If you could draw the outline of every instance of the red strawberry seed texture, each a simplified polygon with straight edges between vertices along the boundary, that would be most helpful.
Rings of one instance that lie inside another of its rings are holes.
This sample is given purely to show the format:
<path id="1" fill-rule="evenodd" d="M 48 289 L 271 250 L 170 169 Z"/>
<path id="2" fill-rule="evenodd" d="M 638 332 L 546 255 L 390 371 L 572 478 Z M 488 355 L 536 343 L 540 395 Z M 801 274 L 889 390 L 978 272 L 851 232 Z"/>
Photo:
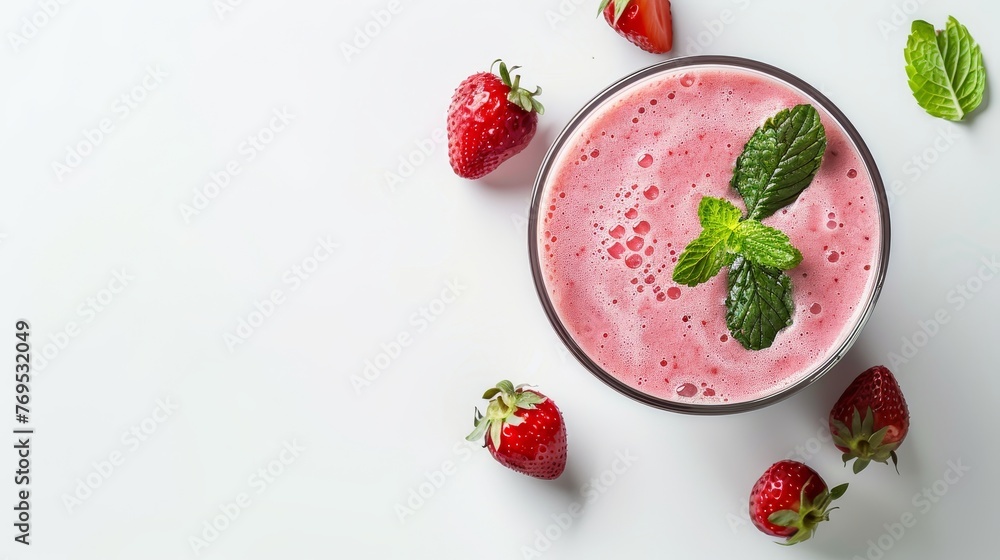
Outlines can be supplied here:
<path id="1" fill-rule="evenodd" d="M 844 463 L 854 460 L 853 471 L 860 472 L 872 461 L 887 463 L 890 458 L 895 466 L 897 462 L 896 451 L 909 431 L 909 411 L 896 378 L 889 369 L 883 366 L 875 366 L 861 373 L 847 388 L 832 408 L 829 419 L 830 430 L 837 448 L 844 453 L 843 458 Z"/>
<path id="2" fill-rule="evenodd" d="M 756 482 L 750 494 L 749 507 L 751 520 L 757 528 L 768 535 L 787 538 L 783 544 L 795 544 L 811 538 L 820 522 L 828 520 L 831 502 L 843 495 L 847 487 L 846 483 L 829 491 L 825 482 L 816 472 L 805 464 L 789 460 L 783 460 L 772 465 Z"/>
<path id="3" fill-rule="evenodd" d="M 509 381 L 502 381 L 484 394 L 484 398 L 492 399 L 484 417 L 476 410 L 475 429 L 466 439 L 477 442 L 485 433 L 487 447 L 494 458 L 502 465 L 520 473 L 537 478 L 549 480 L 558 478 L 564 470 L 567 462 L 567 438 L 565 424 L 561 413 L 553 401 L 541 393 L 521 386 L 515 388 Z"/>
<path id="4" fill-rule="evenodd" d="M 506 426 L 503 431 L 500 446 L 496 448 L 491 440 L 487 439 L 487 446 L 494 458 L 503 465 L 518 472 L 543 479 L 554 479 L 561 475 L 565 467 L 567 454 L 566 430 L 562 420 L 560 411 L 550 398 L 530 410 L 523 410 L 517 414 L 526 421 L 519 427 Z"/>
<path id="5" fill-rule="evenodd" d="M 670 0 L 603 0 L 600 10 L 608 24 L 620 35 L 647 52 L 658 54 L 669 52 L 673 45 L 672 20 Z"/>
<path id="6" fill-rule="evenodd" d="M 525 149 L 536 132 L 538 115 L 544 112 L 544 107 L 534 98 L 541 94 L 541 87 L 530 93 L 519 86 L 520 75 L 511 80 L 509 72 L 518 69 L 513 67 L 509 71 L 502 61 L 500 65 L 500 75 L 489 72 L 477 73 L 464 80 L 455 91 L 448 111 L 447 130 L 450 162 L 455 173 L 464 178 L 475 179 L 494 171 L 499 165 Z"/>

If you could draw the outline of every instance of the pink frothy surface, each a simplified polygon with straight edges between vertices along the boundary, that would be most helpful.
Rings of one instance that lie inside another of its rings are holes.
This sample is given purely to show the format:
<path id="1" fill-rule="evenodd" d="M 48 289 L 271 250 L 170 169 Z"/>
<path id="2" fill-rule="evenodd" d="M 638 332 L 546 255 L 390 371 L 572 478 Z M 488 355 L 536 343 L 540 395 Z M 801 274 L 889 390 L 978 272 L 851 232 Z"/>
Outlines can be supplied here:
<path id="1" fill-rule="evenodd" d="M 802 379 L 837 351 L 858 323 L 873 291 L 881 253 L 880 218 L 872 180 L 856 148 L 836 121 L 814 101 L 781 81 L 750 71 L 704 65 L 653 77 L 632 85 L 591 113 L 564 145 L 544 185 L 539 205 L 538 250 L 545 287 L 560 320 L 581 349 L 601 368 L 630 387 L 661 399 L 698 404 L 729 404 L 764 398 Z M 763 221 L 786 232 L 805 258 L 791 272 L 796 307 L 792 326 L 781 331 L 772 347 L 759 351 L 747 350 L 729 334 L 725 321 L 726 269 L 708 282 L 690 289 L 671 280 L 679 253 L 701 230 L 696 211 L 703 196 L 724 198 L 745 210 L 741 197 L 729 184 L 735 162 L 753 131 L 781 109 L 812 102 L 822 116 L 829 144 L 818 176 L 796 202 Z"/>

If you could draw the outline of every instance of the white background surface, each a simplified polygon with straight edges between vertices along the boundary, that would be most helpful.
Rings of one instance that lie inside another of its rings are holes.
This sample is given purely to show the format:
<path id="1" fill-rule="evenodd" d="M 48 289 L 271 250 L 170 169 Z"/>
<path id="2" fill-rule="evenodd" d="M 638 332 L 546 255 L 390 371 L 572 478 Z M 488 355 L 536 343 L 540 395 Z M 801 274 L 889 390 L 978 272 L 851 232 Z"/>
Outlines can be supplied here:
<path id="1" fill-rule="evenodd" d="M 674 4 L 676 48 L 669 56 L 643 54 L 594 17 L 595 1 L 399 2 L 399 11 L 358 54 L 343 50 L 388 2 L 246 1 L 220 18 L 211 0 L 70 2 L 18 50 L 8 38 L 41 8 L 34 0 L 8 0 L 0 10 L 0 131 L 0 288 L 0 353 L 13 369 L 14 320 L 31 320 L 36 359 L 51 340 L 51 360 L 32 377 L 32 527 L 30 548 L 13 542 L 13 437 L 1 455 L 4 554 L 15 559 L 523 558 L 537 545 L 548 558 L 841 558 L 864 557 L 881 536 L 885 558 L 988 558 L 995 529 L 998 393 L 995 356 L 1000 280 L 972 281 L 986 260 L 999 256 L 997 173 L 1000 111 L 986 105 L 967 123 L 953 124 L 926 116 L 908 93 L 902 52 L 911 19 L 921 17 L 941 27 L 950 13 L 966 23 L 981 44 L 996 87 L 1000 8 L 986 1 L 805 2 L 789 0 L 677 0 Z M 567 355 L 547 322 L 532 286 L 527 258 L 526 209 L 535 172 L 549 143 L 581 104 L 614 80 L 666 57 L 693 53 L 701 32 L 702 52 L 751 57 L 783 68 L 818 86 L 848 115 L 867 141 L 888 183 L 906 190 L 892 201 L 892 257 L 881 301 L 860 340 L 838 369 L 793 398 L 759 412 L 727 417 L 687 417 L 648 408 L 612 392 Z M 385 178 L 426 139 L 440 137 L 451 92 L 460 81 L 499 57 L 522 66 L 525 84 L 543 84 L 546 110 L 531 148 L 482 181 L 467 182 L 452 175 L 443 144 L 391 189 Z M 912 432 L 900 451 L 900 475 L 878 464 L 855 478 L 830 444 L 820 441 L 829 407 L 855 374 L 897 352 L 935 315 L 948 319 L 911 359 L 894 367 L 913 413 Z M 501 378 L 533 382 L 557 401 L 568 423 L 571 462 L 557 482 L 536 481 L 501 468 L 482 450 L 461 444 L 482 391 Z M 763 469 L 791 453 L 807 459 L 832 485 L 849 480 L 851 489 L 813 541 L 782 551 L 745 521 L 746 496 Z M 51 166 L 105 118 L 115 127 L 74 170 L 59 177 Z M 232 159 L 242 171 L 188 223 L 180 210 Z M 229 349 L 225 339 L 276 289 L 284 298 L 245 342 Z M 410 342 L 370 384 L 356 391 L 351 379 L 401 334 Z M 283 109 L 295 117 L 251 162 L 240 146 Z M 339 248 L 297 287 L 285 273 L 311 257 L 319 239 L 332 239 Z M 125 116 L 119 98 L 142 84 L 148 66 L 167 74 Z M 249 501 L 222 532 L 204 534 L 205 526 L 243 492 Z M 0 391 L 5 429 L 13 429 L 13 378 L 7 376 Z M 105 289 L 122 268 L 132 278 L 108 304 Z M 896 539 L 886 529 L 908 511 L 917 522 Z M 567 530 L 553 524 L 575 502 L 586 505 Z M 461 286 L 456 302 L 439 307 L 435 302 L 450 281 Z M 943 481 L 951 460 L 971 469 L 952 484 Z M 620 472 L 598 489 L 591 481 L 615 465 Z M 969 281 L 979 291 L 970 299 L 952 291 Z M 121 459 L 107 477 L 98 471 L 112 455 Z M 425 324 L 415 314 L 432 306 L 438 314 Z M 54 346 L 71 322 L 77 335 Z M 155 414 L 158 401 L 177 408 Z M 921 170 L 912 158 L 934 159 Z"/>

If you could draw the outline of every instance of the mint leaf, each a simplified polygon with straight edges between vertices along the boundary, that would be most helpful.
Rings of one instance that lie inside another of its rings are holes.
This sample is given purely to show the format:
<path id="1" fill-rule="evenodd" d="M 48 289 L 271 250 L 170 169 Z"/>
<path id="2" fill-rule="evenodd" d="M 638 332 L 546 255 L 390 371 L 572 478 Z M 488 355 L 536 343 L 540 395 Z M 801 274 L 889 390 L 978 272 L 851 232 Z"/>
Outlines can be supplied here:
<path id="1" fill-rule="evenodd" d="M 673 273 L 674 281 L 692 287 L 711 279 L 730 261 L 730 238 L 736 228 L 740 225 L 741 211 L 734 205 L 726 200 L 704 196 L 699 204 L 698 213 L 703 230 L 698 238 L 690 242 L 679 257 Z"/>
<path id="2" fill-rule="evenodd" d="M 808 187 L 819 168 L 827 145 L 825 131 L 818 113 L 811 105 L 802 104 L 790 109 L 782 110 L 755 131 L 737 160 L 731 184 L 742 196 L 746 204 L 748 219 L 761 220 L 795 201 L 801 192 Z"/>
<path id="3" fill-rule="evenodd" d="M 794 310 L 791 281 L 787 275 L 777 269 L 756 264 L 739 256 L 730 267 L 728 277 L 728 295 L 726 299 L 726 322 L 732 336 L 741 342 L 744 347 L 751 350 L 760 350 L 771 346 L 778 332 L 791 324 Z"/>
<path id="4" fill-rule="evenodd" d="M 729 244 L 732 251 L 743 256 L 748 260 L 760 265 L 785 270 L 793 268 L 801 262 L 802 254 L 792 245 L 788 236 L 779 230 L 765 225 L 755 220 L 747 220 L 740 222 L 730 239 Z"/>
<path id="5" fill-rule="evenodd" d="M 738 226 L 742 215 L 741 211 L 733 204 L 721 198 L 703 197 L 699 204 L 698 212 L 699 220 L 703 228 L 708 229 L 717 229 L 721 228 L 733 230 Z"/>
<path id="6" fill-rule="evenodd" d="M 909 85 L 919 105 L 933 116 L 958 122 L 981 104 L 985 88 L 985 70 L 981 50 L 966 28 L 953 17 L 949 17 L 945 30 L 939 33 L 928 22 L 920 20 L 914 21 L 904 52 Z"/>
<path id="7" fill-rule="evenodd" d="M 722 267 L 729 263 L 730 257 L 727 247 L 732 230 L 723 228 L 712 228 L 703 230 L 699 237 L 689 243 L 678 259 L 673 275 L 673 280 L 678 283 L 692 287 L 707 281 L 716 275 Z"/>

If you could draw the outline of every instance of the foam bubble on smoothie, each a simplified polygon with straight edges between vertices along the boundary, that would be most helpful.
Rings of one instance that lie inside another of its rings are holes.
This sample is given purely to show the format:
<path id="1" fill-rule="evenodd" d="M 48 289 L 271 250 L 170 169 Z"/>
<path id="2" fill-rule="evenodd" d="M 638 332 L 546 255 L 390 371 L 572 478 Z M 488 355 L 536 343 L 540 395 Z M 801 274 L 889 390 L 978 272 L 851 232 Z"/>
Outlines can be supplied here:
<path id="1" fill-rule="evenodd" d="M 690 398 L 696 395 L 698 391 L 697 387 L 691 383 L 684 383 L 677 387 L 676 391 L 679 396 L 686 397 Z"/>
<path id="2" fill-rule="evenodd" d="M 582 350 L 608 373 L 640 391 L 668 400 L 711 404 L 739 402 L 766 396 L 792 383 L 829 356 L 846 336 L 845 327 L 858 318 L 874 282 L 871 264 L 878 261 L 880 234 L 874 191 L 864 163 L 841 128 L 818 106 L 829 139 L 823 165 L 811 185 L 795 203 L 763 221 L 786 232 L 803 255 L 803 262 L 791 272 L 796 307 L 792 326 L 780 332 L 771 348 L 751 352 L 731 337 L 725 322 L 726 271 L 694 288 L 676 285 L 671 278 L 680 251 L 702 231 L 696 213 L 702 196 L 723 197 L 743 209 L 743 201 L 729 185 L 734 163 L 753 131 L 781 109 L 810 101 L 798 93 L 750 71 L 702 69 L 645 80 L 607 102 L 587 119 L 563 148 L 541 193 L 545 209 L 538 240 L 546 289 L 560 319 Z"/>

